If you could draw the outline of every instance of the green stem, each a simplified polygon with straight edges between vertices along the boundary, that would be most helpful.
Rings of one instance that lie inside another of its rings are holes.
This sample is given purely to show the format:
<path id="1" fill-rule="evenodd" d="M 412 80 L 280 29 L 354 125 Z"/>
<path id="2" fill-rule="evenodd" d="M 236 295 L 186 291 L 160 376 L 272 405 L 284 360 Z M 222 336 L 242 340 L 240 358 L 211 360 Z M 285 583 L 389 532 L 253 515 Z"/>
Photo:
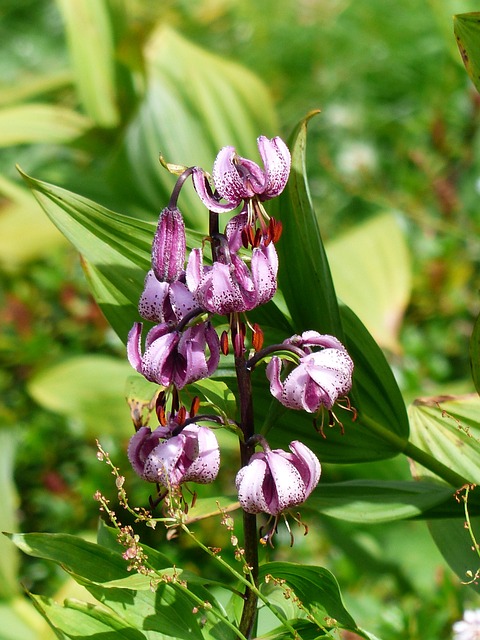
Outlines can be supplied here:
<path id="1" fill-rule="evenodd" d="M 457 489 L 470 482 L 467 479 L 442 463 L 430 454 L 420 449 L 414 444 L 389 430 L 367 416 L 362 415 L 358 421 L 364 424 L 372 432 L 380 436 L 382 440 L 390 444 L 400 453 L 402 453 L 434 473 Z"/>

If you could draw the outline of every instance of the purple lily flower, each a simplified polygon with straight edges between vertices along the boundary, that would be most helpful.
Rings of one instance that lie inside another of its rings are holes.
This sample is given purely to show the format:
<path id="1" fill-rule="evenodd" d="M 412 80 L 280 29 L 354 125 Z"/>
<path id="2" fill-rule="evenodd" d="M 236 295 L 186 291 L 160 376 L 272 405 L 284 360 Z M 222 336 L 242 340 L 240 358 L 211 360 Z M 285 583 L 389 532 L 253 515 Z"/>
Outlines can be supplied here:
<path id="1" fill-rule="evenodd" d="M 178 435 L 170 436 L 168 427 L 159 427 L 152 433 L 149 427 L 142 427 L 131 438 L 128 449 L 128 456 L 134 470 L 144 480 L 157 483 L 168 488 L 177 486 L 182 483 L 190 481 L 204 484 L 212 482 L 217 476 L 220 464 L 220 455 L 218 443 L 213 431 L 205 427 L 201 427 L 196 424 L 188 424 Z"/>
<path id="2" fill-rule="evenodd" d="M 127 344 L 127 353 L 130 364 L 147 379 L 151 381 L 166 387 L 173 384 L 179 389 L 197 380 L 208 377 L 215 371 L 219 363 L 220 349 L 219 337 L 210 322 L 202 322 L 180 332 L 171 327 L 171 323 L 164 323 L 154 326 L 147 334 L 145 344 L 145 352 L 141 354 L 141 345 L 142 323 L 135 323 L 129 334 Z M 209 352 L 208 358 L 206 354 L 207 347 Z"/>
<path id="3" fill-rule="evenodd" d="M 262 512 L 277 516 L 288 508 L 303 503 L 317 485 L 321 474 L 321 466 L 315 454 L 300 441 L 292 441 L 289 446 L 291 454 L 280 449 L 271 450 L 265 440 L 257 436 L 265 451 L 253 454 L 248 465 L 241 468 L 237 474 L 235 481 L 241 506 L 247 513 L 257 513 Z"/>
<path id="4" fill-rule="evenodd" d="M 273 396 L 279 400 L 285 406 L 294 409 L 298 409 L 313 413 L 322 407 L 330 410 L 339 397 L 346 395 L 351 389 L 354 364 L 343 345 L 333 336 L 323 335 L 313 331 L 308 331 L 299 336 L 295 336 L 285 341 L 285 345 L 300 348 L 306 354 L 301 357 L 298 365 L 282 381 L 280 376 L 283 364 L 282 359 L 277 356 L 273 356 L 266 369 L 266 375 L 270 382 L 270 390 Z M 312 351 L 311 347 L 322 347 L 321 351 Z"/>
<path id="5" fill-rule="evenodd" d="M 216 191 L 227 203 L 222 203 L 213 195 L 211 189 L 206 181 L 206 173 L 199 168 L 193 172 L 193 180 L 195 188 L 201 200 L 209 210 L 218 213 L 233 211 L 242 201 L 257 198 L 262 201 L 276 197 L 283 191 L 289 176 L 291 161 L 290 153 L 285 143 L 278 136 L 270 140 L 264 136 L 260 136 L 257 140 L 259 150 L 264 166 L 264 171 L 254 162 L 239 156 L 233 146 L 227 146 L 221 149 L 216 158 L 213 169 L 213 183 Z"/>
<path id="6" fill-rule="evenodd" d="M 223 315 L 230 313 L 248 311 L 270 300 L 276 293 L 277 285 L 278 257 L 273 243 L 266 245 L 262 241 L 259 246 L 253 249 L 249 269 L 245 263 L 237 254 L 226 247 L 219 259 L 210 266 L 203 266 L 203 254 L 200 248 L 193 249 L 190 254 L 187 266 L 186 277 L 187 285 L 199 306 L 212 313 Z"/>

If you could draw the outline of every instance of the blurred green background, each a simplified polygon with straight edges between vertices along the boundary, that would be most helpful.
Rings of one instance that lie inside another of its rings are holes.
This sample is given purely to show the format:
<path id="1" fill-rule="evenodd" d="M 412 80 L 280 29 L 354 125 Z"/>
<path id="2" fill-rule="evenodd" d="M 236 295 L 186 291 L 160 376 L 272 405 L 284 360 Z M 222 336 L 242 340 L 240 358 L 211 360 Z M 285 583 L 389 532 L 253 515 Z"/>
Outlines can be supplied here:
<path id="1" fill-rule="evenodd" d="M 127 367 L 122 343 L 108 327 L 88 293 L 78 256 L 50 223 L 17 174 L 16 163 L 29 174 L 77 192 L 125 214 L 153 220 L 165 203 L 172 181 L 157 161 L 161 151 L 170 162 L 211 166 L 218 148 L 247 135 L 242 113 L 236 114 L 236 97 L 253 116 L 244 150 L 255 149 L 255 137 L 263 133 L 287 138 L 295 124 L 311 109 L 321 109 L 309 128 L 308 167 L 312 196 L 328 251 L 338 293 L 356 311 L 385 350 L 406 398 L 435 394 L 472 391 L 467 345 L 478 309 L 480 156 L 479 149 L 480 99 L 467 77 L 453 37 L 452 14 L 480 8 L 470 1 L 316 0 L 215 0 L 147 2 L 137 1 L 2 0 L 0 7 L 0 250 L 2 327 L 0 337 L 1 371 L 0 488 L 6 501 L 0 517 L 2 530 L 71 532 L 94 536 L 98 515 L 94 491 L 115 495 L 108 471 L 95 458 L 96 436 L 127 475 L 133 499 L 144 504 L 149 491 L 129 474 L 124 452 L 132 427 L 124 398 Z M 295 549 L 308 561 L 325 565 L 338 576 L 348 607 L 360 624 L 384 638 L 449 639 L 451 623 L 475 597 L 448 569 L 420 522 L 364 527 L 324 518 Z M 0 543 L 0 611 L 12 625 L 0 630 L 0 638 L 48 638 L 48 633 L 21 595 L 19 581 L 33 591 L 51 595 L 67 587 L 51 565 L 18 557 L 6 540 Z M 350 465 L 329 471 L 334 478 L 383 477 L 386 463 L 373 465 Z M 401 478 L 409 478 L 405 461 L 394 460 L 386 465 Z M 191 225 L 203 230 L 193 205 L 186 212 Z M 189 550 L 179 545 L 171 552 L 188 559 Z M 202 129 L 200 116 L 212 115 L 209 129 Z M 288 551 L 278 548 L 276 557 L 288 558 Z M 229 126 L 223 125 L 222 110 L 229 114 Z"/>

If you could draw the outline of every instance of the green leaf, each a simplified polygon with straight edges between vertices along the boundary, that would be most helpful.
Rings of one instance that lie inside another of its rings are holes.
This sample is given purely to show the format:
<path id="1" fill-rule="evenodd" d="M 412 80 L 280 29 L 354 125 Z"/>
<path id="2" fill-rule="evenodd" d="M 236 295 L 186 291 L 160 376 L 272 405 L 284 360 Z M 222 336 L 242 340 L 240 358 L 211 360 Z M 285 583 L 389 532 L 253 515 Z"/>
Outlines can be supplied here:
<path id="1" fill-rule="evenodd" d="M 480 558 L 474 548 L 473 542 L 465 525 L 465 517 L 456 519 L 434 520 L 428 523 L 430 532 L 435 543 L 449 565 L 461 581 L 470 585 L 475 591 L 480 592 L 480 586 L 477 579 L 473 580 L 474 576 L 480 571 Z M 472 516 L 478 507 L 475 507 L 475 511 L 470 513 L 471 523 L 477 542 L 480 540 L 480 518 Z"/>
<path id="2" fill-rule="evenodd" d="M 62 14 L 65 25 L 75 79 L 80 99 L 88 115 L 101 127 L 113 127 L 119 122 L 119 116 L 116 100 L 115 65 L 115 56 L 112 26 L 106 0 L 57 0 L 57 4 Z"/>
<path id="3" fill-rule="evenodd" d="M 150 266 L 151 244 L 155 228 L 153 224 L 115 213 L 87 199 L 68 191 L 30 177 L 20 171 L 22 176 L 51 220 L 82 255 L 85 260 L 85 270 L 97 302 L 108 320 L 121 339 L 125 342 L 128 333 L 134 321 L 138 320 L 137 304 L 143 287 L 145 275 Z"/>
<path id="4" fill-rule="evenodd" d="M 80 575 L 94 582 L 101 583 L 124 578 L 128 574 L 126 562 L 119 553 L 69 534 L 53 534 L 29 533 L 27 534 L 8 534 L 8 536 L 20 550 L 31 556 L 53 561 L 61 565 L 72 574 Z"/>
<path id="5" fill-rule="evenodd" d="M 14 459 L 17 439 L 12 431 L 3 428 L 0 432 L 0 494 L 2 498 L 2 507 L 0 511 L 0 531 L 14 531 L 17 527 L 18 498 L 14 482 Z M 19 588 L 17 575 L 19 560 L 15 547 L 3 535 L 0 539 L 0 599 L 11 598 L 19 592 Z"/>
<path id="6" fill-rule="evenodd" d="M 405 309 L 410 297 L 412 280 L 409 254 L 404 234 L 400 228 L 397 218 L 391 213 L 383 213 L 353 227 L 327 244 L 326 249 L 337 294 L 342 301 L 352 309 L 367 328 L 379 345 L 392 351 L 399 353 L 398 333 Z"/>
<path id="7" fill-rule="evenodd" d="M 465 479 L 465 482 L 480 483 L 480 398 L 475 394 L 457 397 L 445 396 L 418 399 L 409 408 L 409 412 L 411 427 L 411 442 L 420 449 L 432 455 L 438 462 L 442 463 Z M 421 467 L 415 461 L 414 466 L 417 475 L 424 476 L 434 475 L 433 472 Z"/>
<path id="8" fill-rule="evenodd" d="M 100 602 L 109 608 L 134 628 L 147 630 L 151 640 L 156 640 L 165 635 L 183 639 L 195 638 L 202 640 L 203 636 L 197 622 L 198 618 L 192 611 L 196 603 L 189 594 L 174 583 L 158 582 L 153 589 L 117 587 L 109 585 L 103 586 L 81 578 L 75 578 Z"/>
<path id="9" fill-rule="evenodd" d="M 15 270 L 25 262 L 44 256 L 52 249 L 62 244 L 66 244 L 63 236 L 46 216 L 39 214 L 38 207 L 34 197 L 28 189 L 8 179 L 4 176 L 0 176 L 0 193 L 3 199 L 0 221 L 0 262 L 2 270 L 9 271 Z"/>
<path id="10" fill-rule="evenodd" d="M 64 144 L 76 139 L 92 128 L 93 122 L 88 118 L 72 110 L 56 105 L 37 103 L 31 103 L 0 109 L 0 148 L 10 146 L 22 144 L 46 143 L 51 144 Z"/>
<path id="11" fill-rule="evenodd" d="M 161 168 L 158 159 L 161 153 L 168 162 L 191 166 L 198 165 L 210 172 L 218 151 L 225 145 L 234 145 L 240 155 L 254 159 L 258 155 L 256 136 L 275 134 L 278 130 L 269 90 L 256 76 L 239 65 L 208 52 L 187 40 L 163 23 L 154 30 L 144 47 L 145 73 L 145 92 L 134 116 L 126 128 L 123 142 L 110 167 L 109 178 L 117 192 L 135 207 L 157 212 L 168 202 L 175 179 Z M 208 214 L 191 187 L 182 190 L 180 205 L 188 226 L 207 233 Z M 129 177 L 127 182 L 122 177 L 127 173 Z"/>
<path id="12" fill-rule="evenodd" d="M 321 567 L 285 562 L 270 562 L 260 567 L 260 579 L 264 579 L 268 576 L 286 581 L 287 585 L 291 587 L 307 611 L 321 628 L 326 625 L 325 616 L 332 618 L 342 627 L 353 630 L 357 629 L 355 622 L 344 606 L 337 581 L 331 572 Z"/>
<path id="13" fill-rule="evenodd" d="M 452 515 L 460 516 L 460 506 L 454 498 L 452 488 L 443 484 L 432 482 L 417 482 L 356 480 L 337 483 L 321 483 L 309 498 L 304 508 L 314 510 L 328 516 L 352 522 L 372 524 L 417 517 L 430 518 L 434 515 L 445 515 L 450 511 Z"/>
<path id="14" fill-rule="evenodd" d="M 103 434 L 110 433 L 129 435 L 131 431 L 131 418 L 124 396 L 127 377 L 131 375 L 132 369 L 126 360 L 100 355 L 75 356 L 39 372 L 32 377 L 28 384 L 28 391 L 38 404 L 50 410 L 66 416 L 75 424 L 85 430 L 87 434 L 93 437 Z"/>
<path id="15" fill-rule="evenodd" d="M 480 314 L 476 320 L 470 340 L 469 349 L 470 364 L 471 368 L 473 382 L 478 394 L 480 394 Z"/>
<path id="16" fill-rule="evenodd" d="M 465 67 L 470 78 L 478 91 L 480 92 L 480 12 L 472 12 L 468 13 L 458 14 L 453 17 L 454 25 L 454 31 L 457 42 Z"/>
<path id="17" fill-rule="evenodd" d="M 305 154 L 308 122 L 318 112 L 313 112 L 300 122 L 290 138 L 292 161 L 290 177 L 286 190 L 280 197 L 279 206 L 279 214 L 283 227 L 283 234 L 277 246 L 279 255 L 279 284 L 291 315 L 293 325 L 298 333 L 307 329 L 314 329 L 337 336 L 342 341 L 343 335 L 337 301 L 329 266 L 314 209 L 311 201 L 306 173 Z"/>
<path id="18" fill-rule="evenodd" d="M 234 394 L 224 382 L 213 379 L 203 379 L 189 385 L 189 390 L 194 392 L 197 391 L 206 402 L 206 406 L 215 413 L 219 412 L 231 419 L 235 419 L 236 411 L 236 399 Z"/>
<path id="19" fill-rule="evenodd" d="M 45 617 L 56 631 L 59 638 L 67 637 L 73 640 L 81 640 L 89 638 L 95 638 L 99 640 L 146 640 L 147 636 L 139 630 L 133 628 L 119 617 L 102 607 L 73 600 L 66 600 L 62 606 L 47 598 L 30 594 L 32 599 L 37 608 Z"/>
<path id="20" fill-rule="evenodd" d="M 346 462 L 375 460 L 391 457 L 403 451 L 407 443 L 409 428 L 405 405 L 396 381 L 383 353 L 361 322 L 349 308 L 338 304 L 315 212 L 310 201 L 305 165 L 306 127 L 311 114 L 298 127 L 292 139 L 292 172 L 286 195 L 281 196 L 279 216 L 285 228 L 278 246 L 280 263 L 279 280 L 296 334 L 311 329 L 334 335 L 344 342 L 355 364 L 353 388 L 350 397 L 358 413 L 357 421 L 353 412 L 335 409 L 338 419 L 344 426 L 345 436 L 340 428 L 324 429 L 326 440 L 317 439 L 315 447 L 323 461 Z M 305 437 L 315 443 L 315 434 L 311 427 L 306 427 L 306 419 L 297 412 L 289 412 L 278 418 L 284 436 L 286 428 L 291 436 L 297 435 L 310 446 Z M 274 439 L 280 432 L 276 427 L 271 433 Z M 308 416 L 308 422 L 312 423 L 312 416 Z"/>

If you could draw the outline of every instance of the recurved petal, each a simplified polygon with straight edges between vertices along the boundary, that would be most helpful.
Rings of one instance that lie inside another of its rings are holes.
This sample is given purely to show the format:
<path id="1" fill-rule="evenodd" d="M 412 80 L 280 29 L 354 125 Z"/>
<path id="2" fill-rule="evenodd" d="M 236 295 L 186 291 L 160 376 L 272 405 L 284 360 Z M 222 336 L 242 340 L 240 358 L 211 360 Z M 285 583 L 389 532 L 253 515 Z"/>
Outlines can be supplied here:
<path id="1" fill-rule="evenodd" d="M 277 288 L 277 279 L 276 277 L 278 265 L 278 260 L 276 250 L 272 242 L 266 247 L 262 246 L 254 249 L 252 254 L 251 263 L 251 271 L 256 293 L 256 306 L 263 304 L 272 299 L 276 292 Z"/>
<path id="2" fill-rule="evenodd" d="M 311 354 L 302 359 L 302 363 L 306 366 L 309 375 L 329 396 L 331 403 L 328 409 L 332 406 L 338 397 L 345 395 L 351 390 L 352 383 L 353 363 L 346 351 L 341 351 L 337 349 L 324 349 L 324 350 Z"/>
<path id="3" fill-rule="evenodd" d="M 183 482 L 190 481 L 205 484 L 214 481 L 218 473 L 220 465 L 220 452 L 218 443 L 215 435 L 212 430 L 205 427 L 200 427 L 197 425 L 188 425 L 182 432 L 187 439 L 184 451 L 186 456 L 191 462 L 188 467 L 183 478 Z"/>
<path id="4" fill-rule="evenodd" d="M 205 206 L 211 211 L 216 213 L 229 212 L 236 208 L 240 203 L 242 198 L 234 198 L 231 200 L 227 198 L 228 202 L 224 203 L 219 202 L 212 194 L 212 191 L 209 185 L 207 176 L 203 170 L 199 168 L 196 168 L 193 173 L 192 177 L 195 190 Z"/>
<path id="5" fill-rule="evenodd" d="M 143 477 L 150 482 L 157 482 L 164 486 L 175 486 L 181 483 L 184 473 L 183 465 L 181 463 L 181 457 L 183 453 L 185 438 L 181 433 L 179 435 L 172 437 L 156 446 L 146 459 L 145 464 Z"/>
<path id="6" fill-rule="evenodd" d="M 243 199 L 250 198 L 259 193 L 263 192 L 265 184 L 265 177 L 264 173 L 256 163 L 247 159 L 238 156 L 234 147 L 230 146 L 226 146 L 220 150 L 215 161 L 213 169 L 213 179 L 217 190 L 220 196 L 237 207 Z"/>
<path id="7" fill-rule="evenodd" d="M 267 469 L 267 465 L 264 458 L 264 453 L 253 455 L 248 465 L 241 468 L 237 474 L 235 482 L 237 488 L 239 501 L 242 507 L 246 512 L 255 514 L 262 512 L 269 513 L 263 490 L 263 486 Z"/>
<path id="8" fill-rule="evenodd" d="M 149 270 L 146 276 L 143 291 L 140 298 L 138 307 L 140 315 L 145 319 L 154 322 L 162 322 L 165 320 L 164 313 L 164 307 L 165 301 L 169 293 L 169 284 L 166 282 L 160 282 L 155 275 L 153 270 Z"/>
<path id="9" fill-rule="evenodd" d="M 265 453 L 266 460 L 270 473 L 270 477 L 267 476 L 264 486 L 265 500 L 268 506 L 267 512 L 273 515 L 277 515 L 289 507 L 300 504 L 306 499 L 306 494 L 305 485 L 299 471 L 289 460 L 284 457 L 282 450 L 272 450 Z"/>
<path id="10" fill-rule="evenodd" d="M 321 334 L 313 330 L 308 330 L 299 335 L 293 336 L 286 341 L 301 347 L 306 347 L 319 346 L 328 349 L 328 348 L 337 349 L 342 351 L 346 351 L 344 346 L 336 337 L 326 334 Z"/>
<path id="11" fill-rule="evenodd" d="M 133 326 L 128 335 L 127 342 L 127 357 L 132 367 L 140 373 L 142 373 L 141 335 L 142 335 L 143 324 L 136 322 Z"/>
<path id="12" fill-rule="evenodd" d="M 162 335 L 152 342 L 143 355 L 143 375 L 149 380 L 164 386 L 168 386 L 172 383 L 175 372 L 175 363 L 172 355 L 179 341 L 179 335 L 175 332 L 171 332 L 166 334 Z"/>
<path id="13" fill-rule="evenodd" d="M 289 446 L 293 456 L 290 459 L 299 472 L 305 485 L 306 499 L 317 485 L 319 481 L 321 473 L 321 465 L 316 455 L 305 445 L 299 441 L 292 441 Z"/>
<path id="14" fill-rule="evenodd" d="M 291 156 L 288 148 L 281 138 L 277 137 L 270 140 L 264 136 L 260 136 L 257 141 L 259 150 L 261 156 L 265 167 L 266 181 L 261 200 L 272 198 L 278 196 L 284 189 L 288 180 L 291 163 Z"/>

